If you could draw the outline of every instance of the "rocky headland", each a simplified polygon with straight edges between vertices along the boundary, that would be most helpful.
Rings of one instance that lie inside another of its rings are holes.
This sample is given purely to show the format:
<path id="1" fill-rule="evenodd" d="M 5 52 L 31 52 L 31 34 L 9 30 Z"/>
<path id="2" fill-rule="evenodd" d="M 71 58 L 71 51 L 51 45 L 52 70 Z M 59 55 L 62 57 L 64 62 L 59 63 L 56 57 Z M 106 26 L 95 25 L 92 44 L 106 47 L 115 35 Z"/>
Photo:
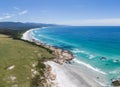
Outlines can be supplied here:
<path id="1" fill-rule="evenodd" d="M 53 46 L 52 46 L 45 44 L 38 40 L 34 39 L 31 35 L 31 33 L 32 29 L 28 31 L 27 31 L 24 33 L 22 38 L 20 38 L 26 41 L 31 42 L 32 42 L 32 43 L 37 45 L 46 49 L 52 53 L 54 57 L 52 60 L 47 60 L 46 58 L 44 62 L 43 62 L 45 66 L 44 70 L 41 70 L 45 73 L 44 74 L 43 76 L 36 77 L 40 80 L 39 81 L 43 80 L 42 81 L 43 86 L 37 86 L 40 87 L 79 87 L 81 84 L 81 87 L 101 87 L 101 85 L 95 81 L 94 77 L 93 77 L 88 74 L 84 73 L 84 71 L 83 71 L 76 66 L 71 65 L 72 59 L 74 59 L 74 57 L 72 53 L 70 51 L 66 50 Z M 65 64 L 68 63 L 70 64 Z"/>
<path id="2" fill-rule="evenodd" d="M 38 45 L 39 45 L 52 51 L 53 56 L 54 54 L 54 58 L 55 59 L 51 60 L 61 65 L 64 63 L 71 63 L 71 61 L 74 57 L 72 53 L 70 51 L 61 49 L 61 48 L 56 47 L 47 45 L 43 43 L 41 43 L 41 42 L 34 39 L 31 40 L 31 41 Z M 46 67 L 44 72 L 44 76 L 46 81 L 46 83 L 44 83 L 44 87 L 57 87 L 58 82 L 57 84 L 56 80 L 56 76 L 52 71 L 52 67 L 48 64 L 46 62 L 44 63 Z"/>
<path id="3" fill-rule="evenodd" d="M 32 42 L 36 43 L 36 44 L 48 49 L 52 51 L 52 53 L 54 56 L 54 57 L 53 61 L 57 63 L 62 64 L 66 62 L 69 62 L 70 64 L 70 62 L 74 57 L 72 53 L 70 51 L 61 49 L 61 48 L 56 47 L 47 45 L 43 43 L 41 43 L 41 42 L 34 39 L 32 39 Z"/>

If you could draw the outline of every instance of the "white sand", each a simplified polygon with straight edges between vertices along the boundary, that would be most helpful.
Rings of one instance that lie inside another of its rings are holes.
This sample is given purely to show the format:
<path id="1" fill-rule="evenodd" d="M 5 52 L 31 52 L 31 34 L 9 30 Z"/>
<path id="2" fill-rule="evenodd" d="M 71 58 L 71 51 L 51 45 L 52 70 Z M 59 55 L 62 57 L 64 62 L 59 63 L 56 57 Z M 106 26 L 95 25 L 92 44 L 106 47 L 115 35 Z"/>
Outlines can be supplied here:
<path id="1" fill-rule="evenodd" d="M 23 35 L 21 39 L 31 41 L 32 39 L 30 35 L 32 30 L 34 29 L 32 29 L 27 31 L 23 34 Z"/>
<path id="2" fill-rule="evenodd" d="M 45 63 L 49 65 L 52 67 L 52 73 L 56 75 L 56 81 L 54 82 L 58 83 L 58 86 L 56 87 L 103 87 L 101 85 L 96 82 L 93 78 L 90 78 L 92 77 L 82 72 L 81 71 L 81 70 L 77 68 L 77 67 L 73 65 L 67 64 L 60 65 L 54 62 L 50 61 L 49 61 Z"/>
<path id="3" fill-rule="evenodd" d="M 55 87 L 104 87 L 102 86 L 101 86 L 95 78 L 98 76 L 101 77 L 100 80 L 104 80 L 103 79 L 100 74 L 92 70 L 90 70 L 91 71 L 94 73 L 89 72 L 89 70 L 89 69 L 86 68 L 88 67 L 79 67 L 75 65 L 66 64 L 60 65 L 54 62 L 50 61 L 45 63 L 49 65 L 52 67 L 52 71 L 54 75 L 55 73 L 56 77 L 55 83 L 58 83 L 58 86 Z M 32 30 L 28 30 L 28 31 L 24 33 L 22 39 L 30 41 L 32 41 L 32 39 L 30 35 L 31 31 Z M 105 83 L 105 80 L 104 81 Z"/>

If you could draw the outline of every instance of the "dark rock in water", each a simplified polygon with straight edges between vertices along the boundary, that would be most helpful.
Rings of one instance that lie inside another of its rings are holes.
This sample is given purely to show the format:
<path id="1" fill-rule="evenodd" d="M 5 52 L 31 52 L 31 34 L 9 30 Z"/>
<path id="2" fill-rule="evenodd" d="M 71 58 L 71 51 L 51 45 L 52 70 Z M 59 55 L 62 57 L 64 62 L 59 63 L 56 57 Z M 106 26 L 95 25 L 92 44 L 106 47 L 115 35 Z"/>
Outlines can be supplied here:
<path id="1" fill-rule="evenodd" d="M 108 58 L 104 57 L 101 57 L 100 60 L 106 60 Z"/>
<path id="2" fill-rule="evenodd" d="M 119 62 L 119 60 L 115 60 L 118 62 Z"/>
<path id="3" fill-rule="evenodd" d="M 106 64 L 104 65 L 108 65 L 110 64 Z"/>
<path id="4" fill-rule="evenodd" d="M 118 80 L 113 80 L 112 83 L 113 86 L 120 86 L 120 80 L 116 79 Z"/>
<path id="5" fill-rule="evenodd" d="M 114 62 L 119 62 L 119 60 L 114 60 Z"/>
<path id="6" fill-rule="evenodd" d="M 96 78 L 99 79 L 99 77 Z"/>
<path id="7" fill-rule="evenodd" d="M 73 63 L 70 61 L 69 61 L 68 60 L 69 64 Z"/>

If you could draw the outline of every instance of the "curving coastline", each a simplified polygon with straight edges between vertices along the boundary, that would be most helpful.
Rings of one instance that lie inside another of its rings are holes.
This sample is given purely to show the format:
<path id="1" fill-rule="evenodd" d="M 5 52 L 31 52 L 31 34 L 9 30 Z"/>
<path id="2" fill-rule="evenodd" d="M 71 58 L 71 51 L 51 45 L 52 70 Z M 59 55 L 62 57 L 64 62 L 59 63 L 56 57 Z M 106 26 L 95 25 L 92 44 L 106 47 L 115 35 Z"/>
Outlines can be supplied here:
<path id="1" fill-rule="evenodd" d="M 81 68 L 74 65 L 72 65 L 64 63 L 65 62 L 69 60 L 72 60 L 73 58 L 73 56 L 71 52 L 64 50 L 62 50 L 62 49 L 51 46 L 46 45 L 43 43 L 42 43 L 31 36 L 31 33 L 33 29 L 29 30 L 24 33 L 22 38 L 20 39 L 22 39 L 34 42 L 37 44 L 47 48 L 55 52 L 52 53 L 55 55 L 55 59 L 53 61 L 49 61 L 45 62 L 46 66 L 47 66 L 45 74 L 46 74 L 47 79 L 48 82 L 46 82 L 52 84 L 52 87 L 71 87 L 69 86 L 75 87 L 79 87 L 81 85 L 83 87 L 103 87 L 104 84 L 102 84 L 96 81 L 95 78 L 94 78 L 88 74 L 84 73 L 84 72 Z M 48 74 L 47 74 L 48 72 L 52 74 Z M 90 70 L 86 71 L 86 72 L 90 72 L 88 71 Z M 52 75 L 52 78 L 51 76 Z"/>
<path id="2" fill-rule="evenodd" d="M 74 58 L 73 54 L 69 51 L 67 50 L 63 50 L 63 49 L 52 46 L 47 45 L 37 40 L 31 36 L 31 34 L 32 30 L 33 30 L 35 29 L 31 29 L 31 30 L 27 31 L 24 33 L 22 38 L 20 38 L 26 40 L 36 43 L 38 45 L 42 46 L 42 47 L 50 49 L 52 52 L 52 53 L 54 56 L 55 57 L 53 61 L 57 63 L 62 64 L 65 62 L 69 62 Z"/>

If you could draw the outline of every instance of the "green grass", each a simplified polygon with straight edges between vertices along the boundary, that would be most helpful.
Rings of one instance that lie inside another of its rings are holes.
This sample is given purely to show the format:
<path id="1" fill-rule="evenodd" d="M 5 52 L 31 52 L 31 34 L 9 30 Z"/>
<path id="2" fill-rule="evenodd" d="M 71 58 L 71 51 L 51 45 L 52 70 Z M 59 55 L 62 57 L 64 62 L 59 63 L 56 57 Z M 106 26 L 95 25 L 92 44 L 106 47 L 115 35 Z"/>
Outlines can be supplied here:
<path id="1" fill-rule="evenodd" d="M 0 33 L 0 87 L 15 87 L 12 85 L 18 85 L 18 87 L 30 87 L 31 83 L 32 78 L 33 79 L 31 71 L 31 69 L 36 69 L 39 67 L 32 67 L 32 64 L 37 64 L 39 63 L 38 60 L 42 62 L 44 59 L 42 58 L 46 58 L 49 59 L 53 58 L 53 56 L 48 50 L 26 42 L 18 40 L 14 40 L 14 39 L 7 37 L 9 36 L 1 35 Z M 16 66 L 11 70 L 8 70 L 8 67 L 12 66 L 12 65 Z M 16 78 L 13 82 L 10 77 L 11 76 L 17 77 Z"/>

